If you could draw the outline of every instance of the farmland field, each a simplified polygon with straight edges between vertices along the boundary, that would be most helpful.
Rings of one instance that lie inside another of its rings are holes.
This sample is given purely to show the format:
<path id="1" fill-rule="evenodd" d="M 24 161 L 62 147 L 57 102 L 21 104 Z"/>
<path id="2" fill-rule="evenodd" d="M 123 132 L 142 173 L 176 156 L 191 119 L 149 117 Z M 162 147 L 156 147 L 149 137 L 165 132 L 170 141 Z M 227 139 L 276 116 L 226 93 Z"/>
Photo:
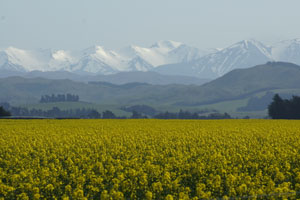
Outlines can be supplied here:
<path id="1" fill-rule="evenodd" d="M 274 120 L 158 120 L 0 120 L 0 199 L 151 199 L 212 199 L 216 198 L 225 199 L 234 197 L 256 199 L 293 199 L 300 198 L 300 123 L 296 121 Z"/>

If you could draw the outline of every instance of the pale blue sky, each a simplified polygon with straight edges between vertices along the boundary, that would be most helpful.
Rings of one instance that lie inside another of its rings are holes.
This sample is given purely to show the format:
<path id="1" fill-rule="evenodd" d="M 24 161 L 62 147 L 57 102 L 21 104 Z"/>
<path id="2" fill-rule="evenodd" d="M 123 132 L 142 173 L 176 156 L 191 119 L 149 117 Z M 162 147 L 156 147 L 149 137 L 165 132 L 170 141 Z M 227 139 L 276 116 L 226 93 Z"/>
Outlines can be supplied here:
<path id="1" fill-rule="evenodd" d="M 252 38 L 260 40 L 266 43 L 270 43 L 286 39 L 300 38 L 300 0 L 170 0 L 0 0 L 0 47 L 14 46 L 24 48 L 82 49 L 95 44 L 114 49 L 133 44 L 144 46 L 149 46 L 153 43 L 160 40 L 171 40 L 183 42 L 199 48 L 224 47 L 240 40 Z"/>

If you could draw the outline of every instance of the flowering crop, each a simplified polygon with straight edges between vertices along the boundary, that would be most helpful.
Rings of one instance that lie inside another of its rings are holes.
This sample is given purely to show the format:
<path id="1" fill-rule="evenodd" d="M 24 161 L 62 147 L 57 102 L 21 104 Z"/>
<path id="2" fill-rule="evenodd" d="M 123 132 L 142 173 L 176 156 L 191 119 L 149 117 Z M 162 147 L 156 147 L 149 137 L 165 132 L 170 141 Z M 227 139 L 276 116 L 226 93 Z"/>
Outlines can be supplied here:
<path id="1" fill-rule="evenodd" d="M 299 198 L 300 184 L 300 125 L 299 121 L 253 120 L 220 120 L 216 121 L 188 120 L 0 120 L 0 199 L 176 199 L 205 199 L 238 197 L 243 198 L 249 196 L 253 199 L 294 199 Z"/>

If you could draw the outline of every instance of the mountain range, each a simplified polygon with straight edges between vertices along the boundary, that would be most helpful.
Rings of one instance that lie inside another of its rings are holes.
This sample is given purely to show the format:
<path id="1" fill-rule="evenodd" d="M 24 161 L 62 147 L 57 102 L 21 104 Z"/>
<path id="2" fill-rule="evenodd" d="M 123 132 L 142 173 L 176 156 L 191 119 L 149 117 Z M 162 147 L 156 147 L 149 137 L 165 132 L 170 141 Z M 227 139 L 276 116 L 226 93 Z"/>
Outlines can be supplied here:
<path id="1" fill-rule="evenodd" d="M 192 76 L 204 79 L 215 79 L 235 69 L 243 68 L 247 68 L 270 61 L 278 61 L 291 62 L 296 64 L 300 64 L 300 39 L 296 39 L 279 42 L 271 46 L 267 46 L 260 42 L 255 40 L 247 40 L 241 41 L 222 49 L 215 49 L 201 50 L 182 43 L 171 41 L 161 41 L 154 44 L 147 48 L 132 45 L 118 50 L 110 50 L 100 46 L 95 46 L 79 51 L 42 49 L 36 50 L 27 50 L 11 47 L 0 50 L 0 73 L 13 75 L 19 73 L 25 73 L 34 71 L 45 72 L 69 72 L 81 75 L 104 75 L 115 74 L 121 72 L 131 72 L 138 71 L 147 72 L 152 71 L 167 75 L 177 75 Z"/>
<path id="2" fill-rule="evenodd" d="M 52 71 L 65 71 L 81 73 L 85 73 L 110 74 L 125 71 L 148 71 L 160 65 L 171 63 L 184 62 L 192 60 L 201 57 L 204 53 L 196 48 L 190 47 L 181 43 L 170 41 L 161 41 L 156 43 L 149 48 L 145 48 L 132 45 L 116 51 L 109 50 L 101 46 L 95 46 L 79 51 L 57 50 L 55 51 L 50 49 L 44 50 L 26 50 L 10 47 L 0 51 L 0 69 L 10 71 Z"/>
<path id="3" fill-rule="evenodd" d="M 57 80 L 66 79 L 74 81 L 87 83 L 90 82 L 105 82 L 119 85 L 133 82 L 144 83 L 155 85 L 181 84 L 186 85 L 202 85 L 202 84 L 210 81 L 210 79 L 201 79 L 193 76 L 173 75 L 165 75 L 152 71 L 137 71 L 121 72 L 113 74 L 104 75 L 100 74 L 79 74 L 71 72 L 65 71 L 52 71 L 44 72 L 40 71 L 20 72 L 14 72 L 2 71 L 0 74 L 0 78 L 16 76 L 27 78 L 44 78 L 48 79 Z"/>

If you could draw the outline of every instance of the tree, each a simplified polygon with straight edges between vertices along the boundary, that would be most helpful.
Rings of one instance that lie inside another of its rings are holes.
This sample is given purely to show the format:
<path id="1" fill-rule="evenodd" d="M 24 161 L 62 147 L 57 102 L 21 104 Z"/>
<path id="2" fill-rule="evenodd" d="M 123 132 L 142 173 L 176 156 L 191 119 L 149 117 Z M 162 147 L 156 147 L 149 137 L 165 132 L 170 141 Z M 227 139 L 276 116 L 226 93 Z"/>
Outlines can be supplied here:
<path id="1" fill-rule="evenodd" d="M 73 95 L 68 93 L 68 94 L 64 95 L 66 94 L 58 94 L 56 95 L 52 94 L 51 96 L 47 95 L 41 96 L 40 103 L 44 103 L 61 102 L 78 102 L 79 100 L 79 96 L 77 95 Z"/>
<path id="2" fill-rule="evenodd" d="M 114 113 L 108 110 L 104 111 L 102 114 L 102 118 L 105 119 L 115 119 L 116 117 Z"/>
<path id="3" fill-rule="evenodd" d="M 11 113 L 10 112 L 5 110 L 1 105 L 0 107 L 0 117 L 12 116 L 11 115 Z"/>
<path id="4" fill-rule="evenodd" d="M 134 110 L 133 109 L 131 118 L 133 119 L 137 119 L 146 118 L 144 116 L 137 112 L 137 111 Z"/>
<path id="5" fill-rule="evenodd" d="M 273 119 L 300 119 L 300 97 L 296 96 L 293 96 L 292 99 L 288 100 L 289 99 L 282 99 L 277 93 L 273 98 L 273 99 L 272 103 L 268 106 L 268 110 L 269 116 Z"/>
<path id="6" fill-rule="evenodd" d="M 45 103 L 46 101 L 46 99 L 43 95 L 40 100 L 40 103 Z"/>
<path id="7" fill-rule="evenodd" d="M 273 99 L 272 103 L 268 106 L 268 112 L 269 116 L 273 119 L 282 119 L 287 117 L 286 115 L 286 111 L 285 104 L 287 104 L 287 102 L 283 102 L 285 101 L 277 94 L 275 94 L 273 98 Z"/>
<path id="8" fill-rule="evenodd" d="M 101 114 L 97 111 L 95 110 L 91 110 L 88 115 L 89 118 L 96 119 L 101 118 Z"/>

